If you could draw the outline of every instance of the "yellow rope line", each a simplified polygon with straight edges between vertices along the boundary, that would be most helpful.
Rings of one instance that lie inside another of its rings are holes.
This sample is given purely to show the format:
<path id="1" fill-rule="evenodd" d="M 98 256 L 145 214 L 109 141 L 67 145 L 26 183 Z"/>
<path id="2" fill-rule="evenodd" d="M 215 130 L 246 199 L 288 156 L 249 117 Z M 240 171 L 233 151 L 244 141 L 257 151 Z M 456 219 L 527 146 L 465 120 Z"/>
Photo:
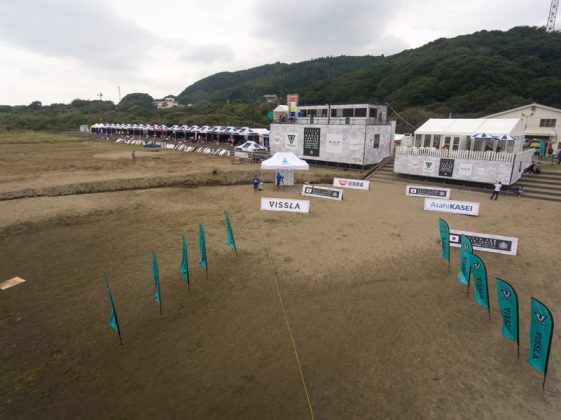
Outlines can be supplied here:
<path id="1" fill-rule="evenodd" d="M 276 273 L 272 259 L 270 249 L 268 243 L 266 239 L 265 232 L 263 224 L 262 217 L 259 217 L 260 221 L 264 244 L 267 252 L 267 256 L 270 262 L 277 293 L 289 334 L 292 346 L 293 351 L 295 356 L 304 390 L 307 401 L 309 407 L 310 413 L 312 420 L 315 420 L 315 416 L 306 383 L 300 360 L 300 357 L 297 350 L 294 338 L 286 312 L 283 298 L 282 297 L 279 286 Z"/>

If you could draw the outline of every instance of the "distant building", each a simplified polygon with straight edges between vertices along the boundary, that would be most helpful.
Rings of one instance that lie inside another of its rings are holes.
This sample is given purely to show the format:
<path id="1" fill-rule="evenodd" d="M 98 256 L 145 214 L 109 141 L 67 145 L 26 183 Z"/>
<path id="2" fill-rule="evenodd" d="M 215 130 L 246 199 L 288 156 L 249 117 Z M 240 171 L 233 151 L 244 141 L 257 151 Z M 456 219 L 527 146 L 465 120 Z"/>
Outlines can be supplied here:
<path id="1" fill-rule="evenodd" d="M 354 168 L 363 168 L 378 163 L 384 158 L 393 154 L 394 144 L 395 122 L 387 119 L 387 106 L 382 105 L 356 104 L 354 105 L 333 105 L 299 106 L 295 117 L 288 117 L 286 109 L 275 109 L 270 136 L 270 149 L 272 153 L 281 152 L 292 152 L 302 159 L 319 164 L 331 164 Z"/>
<path id="2" fill-rule="evenodd" d="M 561 109 L 554 108 L 535 103 L 491 115 L 485 118 L 521 118 L 524 123 L 524 129 L 525 137 L 530 139 L 543 140 L 547 143 L 547 147 L 558 151 L 561 150 Z"/>
<path id="3" fill-rule="evenodd" d="M 170 108 L 180 106 L 180 105 L 176 100 L 175 98 L 170 96 L 171 97 L 166 97 L 162 100 L 156 100 L 152 103 L 158 108 Z"/>
<path id="4" fill-rule="evenodd" d="M 276 95 L 272 95 L 272 94 L 270 95 L 264 95 L 265 100 L 270 103 L 273 103 L 278 102 L 278 96 Z"/>
<path id="5" fill-rule="evenodd" d="M 490 184 L 500 181 L 507 186 L 519 180 L 525 168 L 531 164 L 534 150 L 523 151 L 524 135 L 524 121 L 519 118 L 503 119 L 430 119 L 415 131 L 411 146 L 396 146 L 394 169 L 395 173 Z"/>

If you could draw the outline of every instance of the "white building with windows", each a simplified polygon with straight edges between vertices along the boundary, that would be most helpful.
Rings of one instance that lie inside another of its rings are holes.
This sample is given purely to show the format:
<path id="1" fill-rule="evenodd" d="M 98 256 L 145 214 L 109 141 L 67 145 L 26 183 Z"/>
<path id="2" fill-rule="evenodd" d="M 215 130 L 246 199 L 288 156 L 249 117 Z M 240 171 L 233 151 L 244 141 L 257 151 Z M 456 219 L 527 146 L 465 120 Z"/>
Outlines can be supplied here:
<path id="1" fill-rule="evenodd" d="M 302 159 L 319 164 L 331 164 L 353 168 L 363 168 L 378 163 L 384 158 L 393 154 L 394 146 L 395 122 L 387 119 L 387 105 L 353 104 L 355 105 L 334 105 L 298 106 L 298 111 L 296 117 L 292 118 L 282 115 L 274 119 L 270 131 L 270 147 L 271 153 L 284 152 L 292 152 Z"/>
<path id="2" fill-rule="evenodd" d="M 396 147 L 394 171 L 396 173 L 483 183 L 495 183 L 498 179 L 508 186 L 514 183 L 522 176 L 523 170 L 532 162 L 533 150 L 523 151 L 524 135 L 524 121 L 518 117 L 511 119 L 430 119 L 415 131 L 413 145 Z"/>
<path id="3" fill-rule="evenodd" d="M 545 140 L 549 148 L 558 152 L 561 148 L 561 109 L 554 108 L 535 103 L 505 111 L 491 115 L 485 118 L 499 119 L 508 118 L 519 118 L 523 120 L 525 137 L 530 139 Z"/>

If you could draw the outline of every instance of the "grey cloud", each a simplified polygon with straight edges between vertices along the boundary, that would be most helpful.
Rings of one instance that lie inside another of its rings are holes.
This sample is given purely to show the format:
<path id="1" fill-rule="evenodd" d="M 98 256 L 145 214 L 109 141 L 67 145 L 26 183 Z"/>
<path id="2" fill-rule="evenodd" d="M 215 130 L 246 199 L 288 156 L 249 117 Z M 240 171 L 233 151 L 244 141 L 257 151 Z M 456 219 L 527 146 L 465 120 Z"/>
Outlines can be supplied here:
<path id="1" fill-rule="evenodd" d="M 218 61 L 229 62 L 235 59 L 235 55 L 233 49 L 227 45 L 206 45 L 204 46 L 188 47 L 186 52 L 182 54 L 179 58 L 180 61 L 192 62 L 209 63 L 217 62 Z"/>
<path id="2" fill-rule="evenodd" d="M 254 30 L 254 35 L 260 38 L 269 40 L 301 53 L 315 56 L 333 53 L 354 53 L 367 45 L 376 44 L 381 38 L 391 17 L 397 12 L 397 8 L 385 0 L 348 0 L 344 2 L 337 0 L 308 0 L 304 7 L 286 7 L 282 5 L 262 2 L 255 9 L 257 25 Z"/>
<path id="3" fill-rule="evenodd" d="M 44 55 L 76 59 L 84 63 L 109 69 L 129 69 L 140 60 L 147 50 L 158 45 L 158 40 L 146 31 L 131 22 L 116 15 L 105 1 L 87 2 L 72 0 L 1 0 L 2 8 L 0 15 L 0 36 L 4 42 Z"/>

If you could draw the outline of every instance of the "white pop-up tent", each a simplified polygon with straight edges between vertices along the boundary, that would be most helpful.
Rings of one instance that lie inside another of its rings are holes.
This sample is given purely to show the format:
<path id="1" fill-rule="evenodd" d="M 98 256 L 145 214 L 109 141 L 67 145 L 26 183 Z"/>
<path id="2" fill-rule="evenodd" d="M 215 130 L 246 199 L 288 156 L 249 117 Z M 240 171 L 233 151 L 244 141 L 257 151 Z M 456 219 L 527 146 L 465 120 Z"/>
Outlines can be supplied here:
<path id="1" fill-rule="evenodd" d="M 294 171 L 309 171 L 309 166 L 307 162 L 297 157 L 294 153 L 286 152 L 279 152 L 270 158 L 262 162 L 261 167 L 261 171 L 270 170 L 278 172 L 284 177 L 284 184 L 288 186 L 294 185 Z"/>

